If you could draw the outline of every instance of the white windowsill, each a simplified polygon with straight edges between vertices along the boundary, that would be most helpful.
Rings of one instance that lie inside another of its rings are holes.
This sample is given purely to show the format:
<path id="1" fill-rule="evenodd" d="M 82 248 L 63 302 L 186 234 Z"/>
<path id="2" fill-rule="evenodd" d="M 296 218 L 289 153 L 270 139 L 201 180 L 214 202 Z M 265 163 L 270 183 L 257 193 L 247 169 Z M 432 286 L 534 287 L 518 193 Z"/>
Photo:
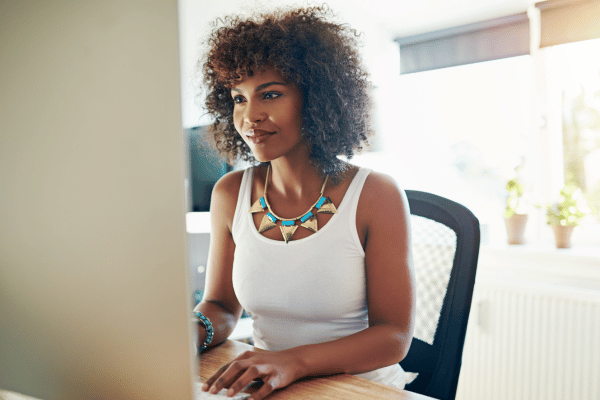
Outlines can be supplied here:
<path id="1" fill-rule="evenodd" d="M 574 246 L 569 249 L 557 249 L 553 243 L 532 243 L 520 245 L 490 245 L 482 246 L 480 252 L 477 278 L 487 279 L 512 280 L 516 279 L 551 285 L 569 286 L 581 290 L 587 290 L 600 291 L 600 248 L 592 246 Z"/>
<path id="2" fill-rule="evenodd" d="M 600 263 L 600 247 L 572 245 L 573 247 L 566 249 L 557 249 L 553 243 L 540 242 L 542 243 L 528 243 L 520 245 L 496 244 L 486 245 L 482 245 L 481 252 L 505 252 L 517 255 L 522 255 L 531 256 L 539 258 L 550 258 L 556 260 L 567 261 L 573 261 L 585 263 L 592 262 L 596 262 Z"/>

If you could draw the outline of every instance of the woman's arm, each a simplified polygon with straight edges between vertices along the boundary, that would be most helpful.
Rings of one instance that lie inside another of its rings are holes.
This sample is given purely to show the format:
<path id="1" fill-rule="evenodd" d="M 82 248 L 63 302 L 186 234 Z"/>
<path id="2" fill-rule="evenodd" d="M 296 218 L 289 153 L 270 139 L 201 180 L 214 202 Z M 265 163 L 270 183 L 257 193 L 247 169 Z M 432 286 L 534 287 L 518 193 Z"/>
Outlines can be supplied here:
<path id="1" fill-rule="evenodd" d="M 204 296 L 201 302 L 193 310 L 202 312 L 212 323 L 214 331 L 211 347 L 219 344 L 226 340 L 233 330 L 242 312 L 242 308 L 235 295 L 232 282 L 232 269 L 235 246 L 231 232 L 231 227 L 236 206 L 239 189 L 241 182 L 241 171 L 225 175 L 217 182 L 213 190 L 210 209 L 211 223 L 210 243 Z M 202 344 L 206 337 L 206 331 L 199 323 L 198 334 L 198 343 Z"/>
<path id="2" fill-rule="evenodd" d="M 320 344 L 301 346 L 278 352 L 246 352 L 220 369 L 207 382 L 203 389 L 216 393 L 224 387 L 230 387 L 228 395 L 236 394 L 254 379 L 261 378 L 265 384 L 251 396 L 253 400 L 262 399 L 275 389 L 283 387 L 302 377 L 346 373 L 362 373 L 397 363 L 404 358 L 412 341 L 413 327 L 414 291 L 410 236 L 410 218 L 407 200 L 403 192 L 398 189 L 394 181 L 385 175 L 372 173 L 365 183 L 359 203 L 357 215 L 357 226 L 365 251 L 367 298 L 369 313 L 369 328 L 344 338 Z"/>

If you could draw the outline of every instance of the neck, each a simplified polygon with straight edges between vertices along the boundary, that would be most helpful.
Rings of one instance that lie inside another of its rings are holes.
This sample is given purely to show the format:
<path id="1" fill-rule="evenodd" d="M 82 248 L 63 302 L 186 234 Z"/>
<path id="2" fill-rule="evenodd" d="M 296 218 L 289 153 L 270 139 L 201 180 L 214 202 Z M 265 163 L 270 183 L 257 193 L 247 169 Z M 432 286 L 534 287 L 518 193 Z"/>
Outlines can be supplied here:
<path id="1" fill-rule="evenodd" d="M 307 160 L 296 162 L 286 159 L 278 159 L 271 162 L 271 170 L 269 180 L 269 191 L 273 190 L 279 192 L 284 196 L 293 199 L 299 199 L 308 196 L 314 197 L 313 195 L 315 191 L 320 191 L 324 177 L 318 169 Z"/>

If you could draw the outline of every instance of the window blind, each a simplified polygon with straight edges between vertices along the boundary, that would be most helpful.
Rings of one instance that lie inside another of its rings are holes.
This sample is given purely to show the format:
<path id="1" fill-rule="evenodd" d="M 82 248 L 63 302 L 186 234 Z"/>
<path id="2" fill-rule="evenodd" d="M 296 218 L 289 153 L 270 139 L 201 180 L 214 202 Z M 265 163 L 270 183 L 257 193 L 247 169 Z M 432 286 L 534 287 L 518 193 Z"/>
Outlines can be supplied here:
<path id="1" fill-rule="evenodd" d="M 413 36 L 394 39 L 400 45 L 400 54 L 401 74 L 405 74 L 497 59 L 529 54 L 530 38 L 529 21 L 526 12 L 468 25 Z"/>
<path id="2" fill-rule="evenodd" d="M 542 2 L 536 3 L 536 7 L 540 10 L 541 18 L 540 47 L 544 47 L 596 38 L 600 38 L 600 1 L 596 0 L 549 0 Z"/>

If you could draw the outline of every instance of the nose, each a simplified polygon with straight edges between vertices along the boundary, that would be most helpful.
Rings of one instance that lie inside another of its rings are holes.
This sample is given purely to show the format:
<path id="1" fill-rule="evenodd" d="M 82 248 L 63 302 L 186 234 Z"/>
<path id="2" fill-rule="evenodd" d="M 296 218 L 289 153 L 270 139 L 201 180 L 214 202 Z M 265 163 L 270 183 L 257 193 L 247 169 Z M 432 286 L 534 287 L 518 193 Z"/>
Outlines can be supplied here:
<path id="1" fill-rule="evenodd" d="M 259 102 L 249 100 L 247 103 L 244 111 L 244 118 L 246 121 L 251 123 L 260 122 L 266 119 L 266 112 L 261 106 Z"/>

